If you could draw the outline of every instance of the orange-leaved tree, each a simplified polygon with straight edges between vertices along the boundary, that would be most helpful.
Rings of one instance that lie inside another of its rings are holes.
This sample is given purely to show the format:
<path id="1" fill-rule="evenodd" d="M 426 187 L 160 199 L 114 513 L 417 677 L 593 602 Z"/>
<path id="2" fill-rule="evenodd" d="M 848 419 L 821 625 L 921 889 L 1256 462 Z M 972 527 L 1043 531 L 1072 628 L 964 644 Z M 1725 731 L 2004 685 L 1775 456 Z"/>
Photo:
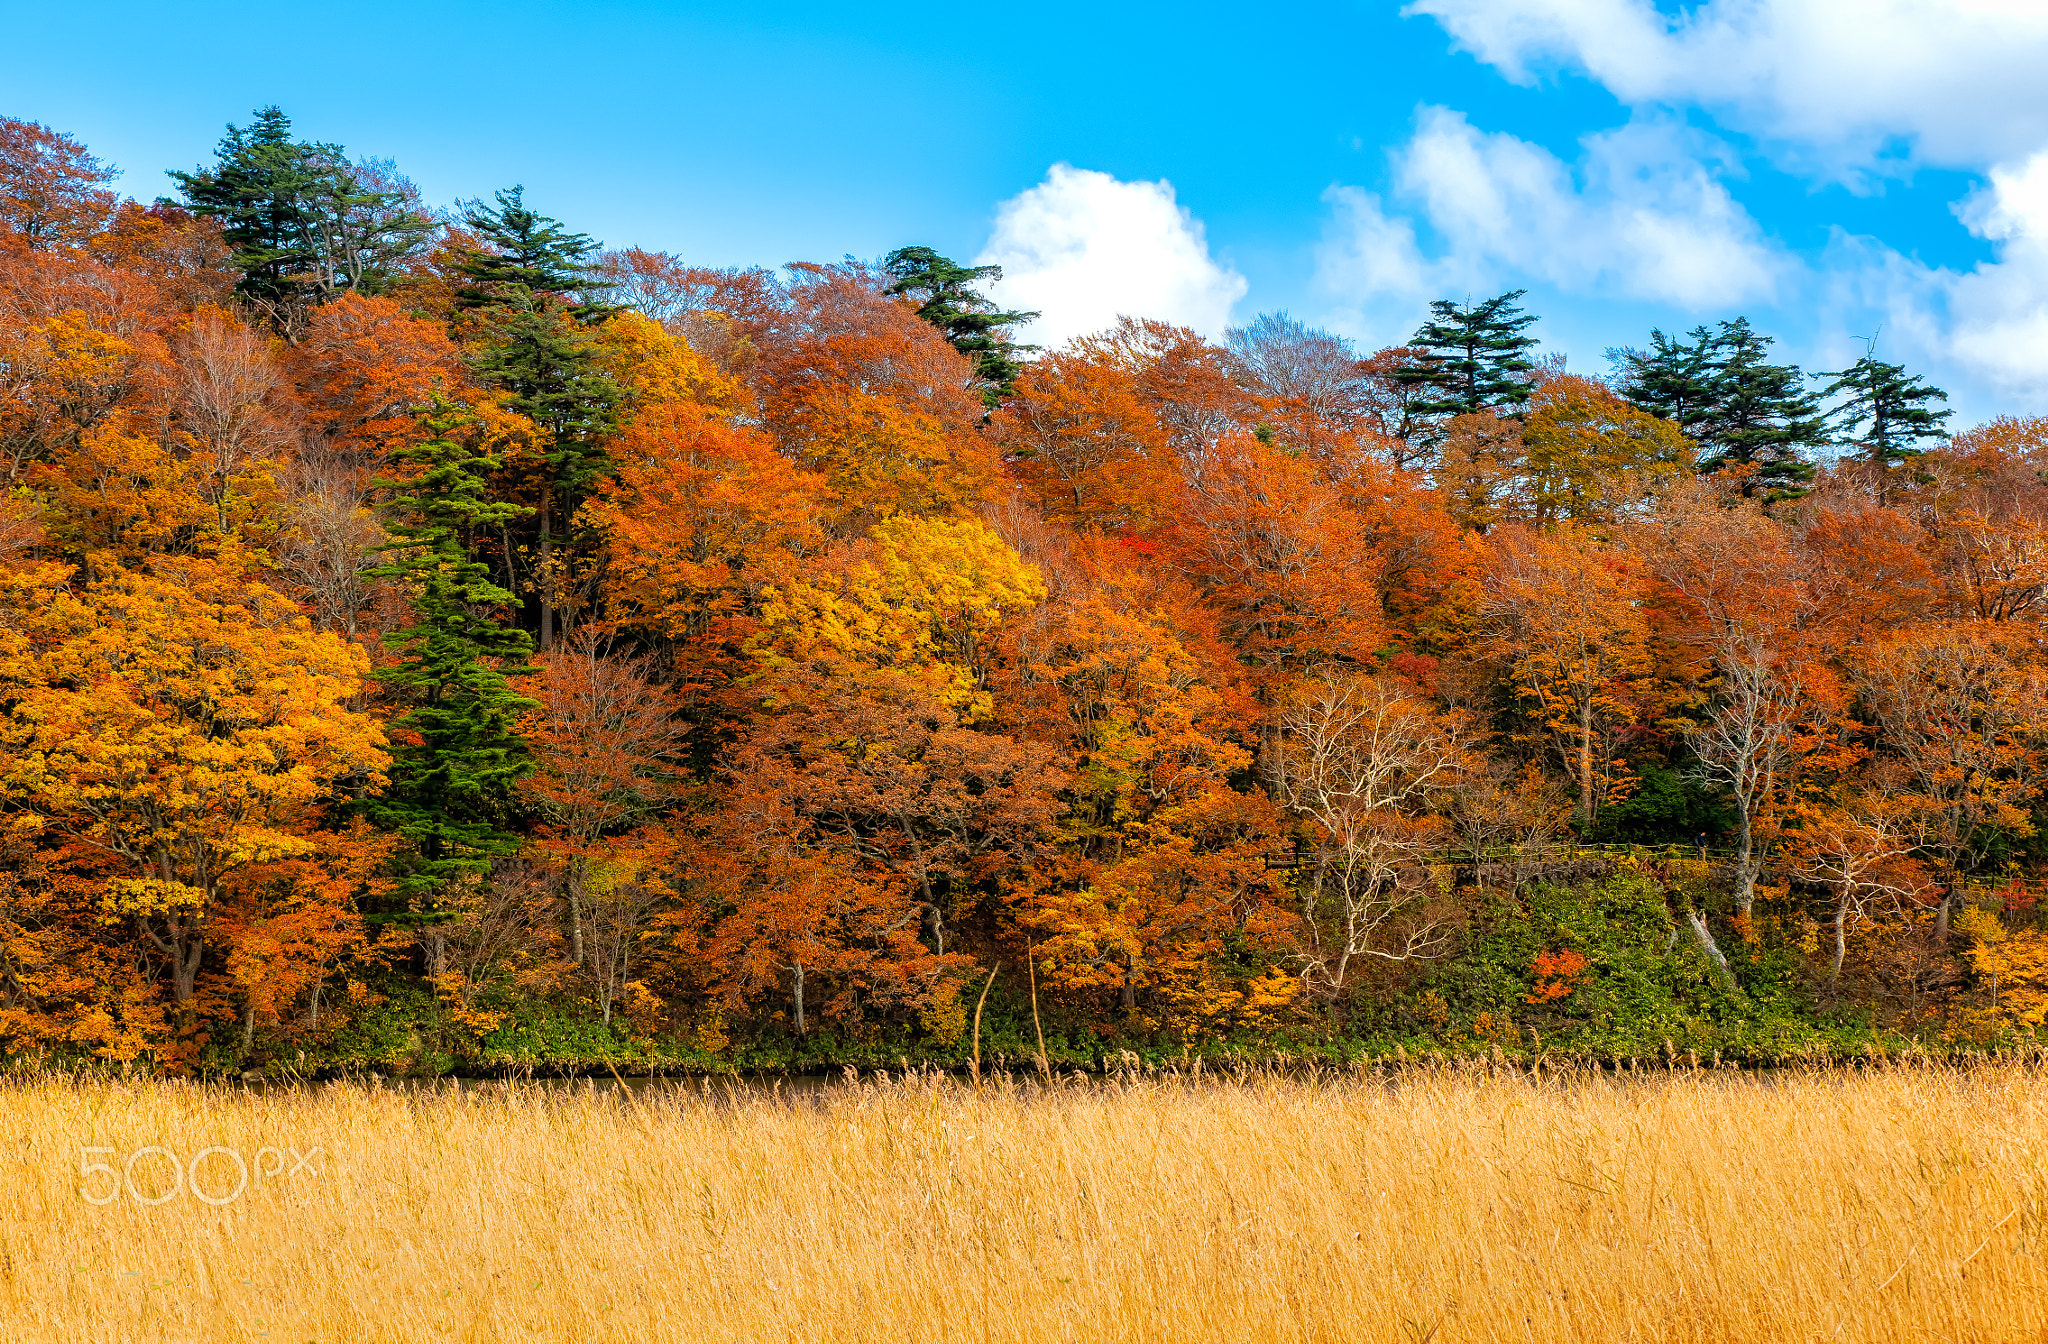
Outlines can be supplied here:
<path id="1" fill-rule="evenodd" d="M 1590 829 L 1617 778 L 1617 732 L 1643 719 L 1657 668 L 1643 598 L 1643 580 L 1637 560 L 1623 548 L 1607 545 L 1585 530 L 1565 524 L 1549 534 L 1506 528 L 1493 540 L 1493 565 L 1484 578 L 1481 609 L 1486 625 L 1484 645 L 1503 667 L 1509 686 L 1528 708 L 1537 737 L 1553 747 L 1578 793 L 1578 826 Z"/>
<path id="2" fill-rule="evenodd" d="M 620 838 L 656 818 L 685 788 L 687 735 L 682 698 L 650 678 L 646 659 L 608 656 L 596 639 L 583 635 L 535 659 L 535 672 L 512 682 L 514 690 L 535 704 L 519 720 L 519 730 L 534 750 L 535 772 L 520 785 L 545 818 L 541 849 L 564 867 L 568 902 L 570 957 L 579 968 L 585 964 L 585 907 L 591 867 Z"/>
<path id="3" fill-rule="evenodd" d="M 1048 515 L 1087 529 L 1144 531 L 1170 506 L 1179 471 L 1164 428 L 1142 399 L 1135 374 L 1119 364 L 1090 359 L 1073 352 L 1057 352 L 1032 363 L 1018 379 L 1014 396 L 994 419 L 994 426 L 1012 471 Z"/>
<path id="4" fill-rule="evenodd" d="M 799 558 L 823 549 L 826 537 L 816 517 L 827 490 L 823 478 L 792 465 L 760 432 L 737 425 L 697 402 L 671 400 L 640 408 L 612 446 L 615 476 L 599 483 L 580 517 L 604 537 L 604 595 L 609 623 L 674 642 L 677 679 L 692 698 L 723 687 L 745 662 L 741 648 L 754 629 L 764 590 L 791 577 Z"/>
<path id="5" fill-rule="evenodd" d="M 348 707 L 368 668 L 363 651 L 334 635 L 313 631 L 288 599 L 200 560 L 164 560 L 147 572 L 115 571 L 72 592 L 45 567 L 9 576 L 0 631 L 1 743 L 0 785 L 16 819 L 112 862 L 101 908 L 137 929 L 181 1008 L 194 997 L 225 887 L 253 867 L 316 857 L 323 848 L 309 837 L 325 806 L 351 790 L 376 788 L 386 762 L 381 731 L 373 718 Z"/>
<path id="6" fill-rule="evenodd" d="M 1961 875 L 1981 865 L 1994 846 L 2033 835 L 2032 807 L 2048 778 L 2040 741 L 2048 725 L 2048 686 L 2027 638 L 2004 623 L 1964 621 L 1932 624 L 1892 636 L 1871 649 L 1861 671 L 1859 690 L 1880 731 L 1877 770 L 1904 805 L 1918 846 L 1935 860 L 1950 890 L 1941 907 L 1940 932 L 1944 934 Z"/>
<path id="7" fill-rule="evenodd" d="M 1203 592 L 1227 636 L 1264 679 L 1287 676 L 1327 662 L 1364 662 L 1380 649 L 1385 639 L 1377 588 L 1380 563 L 1365 539 L 1363 522 L 1346 506 L 1341 491 L 1323 479 L 1310 463 L 1246 436 L 1226 439 L 1215 448 L 1208 468 L 1182 492 L 1176 522 L 1165 533 L 1163 549 Z"/>
<path id="8" fill-rule="evenodd" d="M 1297 986 L 1282 962 L 1293 922 L 1266 858 L 1281 829 L 1278 815 L 1264 795 L 1231 790 L 1229 780 L 1251 766 L 1258 712 L 1242 674 L 1191 585 L 1170 571 L 1142 571 L 1127 548 L 1098 540 L 1087 547 L 1088 573 L 1061 576 L 1059 599 L 1016 623 L 999 712 L 1076 760 L 1058 833 L 1061 847 L 1016 893 L 1016 919 L 1034 946 L 1040 983 L 1082 999 L 1111 990 L 1125 1013 L 1160 1014 L 1185 1030 L 1247 1023 L 1291 999 Z"/>
<path id="9" fill-rule="evenodd" d="M 898 517 L 877 526 L 865 549 L 836 573 L 814 572 L 768 594 L 756 647 L 763 670 L 750 684 L 758 709 L 723 764 L 721 790 L 726 815 L 751 818 L 739 835 L 720 830 L 741 867 L 723 899 L 732 907 L 710 940 L 732 970 L 757 986 L 762 946 L 780 947 L 795 999 L 826 970 L 835 989 L 916 1006 L 942 970 L 962 964 L 946 944 L 949 919 L 986 895 L 1032 853 L 1057 813 L 1054 796 L 1064 780 L 1055 751 L 979 728 L 993 712 L 985 677 L 1004 618 L 1043 599 L 1040 575 L 980 522 Z"/>

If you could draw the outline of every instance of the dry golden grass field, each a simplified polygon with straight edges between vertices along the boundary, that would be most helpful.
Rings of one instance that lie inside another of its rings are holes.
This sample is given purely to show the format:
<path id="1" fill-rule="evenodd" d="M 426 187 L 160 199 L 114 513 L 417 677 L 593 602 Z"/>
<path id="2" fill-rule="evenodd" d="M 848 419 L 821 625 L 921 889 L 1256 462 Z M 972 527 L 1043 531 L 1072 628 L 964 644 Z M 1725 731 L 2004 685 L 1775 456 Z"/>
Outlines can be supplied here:
<path id="1" fill-rule="evenodd" d="M 525 1086 L 419 1091 L 341 1086 L 255 1093 L 191 1085 L 36 1082 L 0 1086 L 0 1339 L 30 1341 L 797 1341 L 1994 1341 L 2048 1339 L 2048 1074 L 2029 1068 L 1754 1076 L 1720 1073 L 1565 1079 L 1410 1072 L 1396 1079 L 1149 1079 L 1051 1088 L 909 1079 L 786 1096 Z"/>

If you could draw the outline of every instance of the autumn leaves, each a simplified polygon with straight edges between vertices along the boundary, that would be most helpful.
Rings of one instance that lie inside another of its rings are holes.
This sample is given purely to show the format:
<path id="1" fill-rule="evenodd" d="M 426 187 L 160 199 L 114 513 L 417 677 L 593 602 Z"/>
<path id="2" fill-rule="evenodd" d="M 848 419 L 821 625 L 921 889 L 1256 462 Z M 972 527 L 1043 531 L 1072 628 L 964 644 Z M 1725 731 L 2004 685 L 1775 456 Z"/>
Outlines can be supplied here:
<path id="1" fill-rule="evenodd" d="M 1673 895 L 1663 959 L 1684 920 L 1736 979 L 1798 948 L 1797 992 L 1891 1004 L 1914 1022 L 1970 984 L 1952 929 L 2010 986 L 2039 950 L 1963 896 L 2032 841 L 2048 720 L 2035 627 L 2048 596 L 2038 422 L 1995 423 L 1937 451 L 1763 476 L 1733 410 L 1697 422 L 1726 462 L 1712 472 L 1642 378 L 1698 374 L 1683 349 L 1612 384 L 1531 357 L 1515 297 L 1438 308 L 1419 345 L 1361 357 L 1338 338 L 1270 314 L 1215 342 L 1141 317 L 1025 361 L 946 259 L 918 248 L 913 277 L 858 263 L 715 272 L 640 249 L 603 254 L 508 190 L 393 251 L 300 285 L 220 214 L 116 209 L 75 145 L 5 122 L 20 160 L 0 194 L 0 792 L 0 1028 L 11 1042 L 196 1068 L 417 1036 L 421 1058 L 483 1062 L 541 1012 L 611 1049 L 667 1049 L 730 1062 L 753 1052 L 952 1051 L 995 965 L 1019 966 L 1055 1041 L 1195 1041 L 1347 1026 L 1368 1011 L 1437 1030 L 1452 1008 L 1432 987 L 1428 1013 L 1389 1005 L 1477 938 L 1475 902 L 1447 861 L 1567 837 L 1728 841 L 1727 891 Z M 1563 1014 L 1588 968 L 1559 946 L 1482 1011 Z M 1700 385 L 1736 396 L 1756 360 Z"/>

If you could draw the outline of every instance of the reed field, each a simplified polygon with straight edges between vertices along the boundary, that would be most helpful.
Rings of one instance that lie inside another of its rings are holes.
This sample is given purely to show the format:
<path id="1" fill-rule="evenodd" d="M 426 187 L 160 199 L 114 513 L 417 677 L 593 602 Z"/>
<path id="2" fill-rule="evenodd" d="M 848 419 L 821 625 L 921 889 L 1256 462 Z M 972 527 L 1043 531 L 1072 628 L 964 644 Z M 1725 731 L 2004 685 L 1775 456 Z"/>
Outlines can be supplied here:
<path id="1" fill-rule="evenodd" d="M 969 1340 L 974 1341 L 1998 1341 L 2048 1338 L 2043 1152 L 2048 1143 L 2048 1074 L 2028 1066 L 1761 1075 L 1708 1071 L 1600 1077 L 1412 1071 L 1392 1076 L 1189 1078 L 972 1085 L 945 1077 L 886 1079 L 798 1093 L 512 1085 L 426 1091 L 343 1085 L 254 1092 L 193 1084 L 32 1081 L 0 1086 L 0 1338 L 27 1341 Z"/>

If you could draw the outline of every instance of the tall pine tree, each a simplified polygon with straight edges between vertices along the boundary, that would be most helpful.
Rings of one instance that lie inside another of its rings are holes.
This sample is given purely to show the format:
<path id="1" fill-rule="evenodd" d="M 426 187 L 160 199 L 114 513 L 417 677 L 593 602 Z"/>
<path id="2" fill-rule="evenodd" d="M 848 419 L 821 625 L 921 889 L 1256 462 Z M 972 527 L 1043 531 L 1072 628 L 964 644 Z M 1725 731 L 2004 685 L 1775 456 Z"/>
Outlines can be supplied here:
<path id="1" fill-rule="evenodd" d="M 956 349 L 969 358 L 983 386 L 984 403 L 993 407 L 1012 394 L 1021 366 L 1014 357 L 1036 348 L 1011 343 L 1006 329 L 1040 316 L 1038 312 L 1006 311 L 974 288 L 979 282 L 1002 279 L 1001 266 L 963 267 L 928 247 L 912 246 L 892 250 L 882 264 L 894 280 L 885 293 L 906 298 L 917 304 L 917 316 L 939 329 Z"/>
<path id="2" fill-rule="evenodd" d="M 192 213 L 220 220 L 232 264 L 243 273 L 236 292 L 267 314 L 287 339 L 295 339 L 309 307 L 351 291 L 378 293 L 392 285 L 405 261 L 420 252 L 438 225 L 418 204 L 401 178 L 395 190 L 387 166 L 349 164 L 341 145 L 294 141 L 289 118 L 276 106 L 260 109 L 250 127 L 229 126 L 211 167 L 171 173 Z"/>
<path id="3" fill-rule="evenodd" d="M 289 301 L 304 292 L 303 280 L 317 260 L 306 202 L 320 190 L 321 170 L 308 151 L 315 148 L 292 140 L 290 119 L 275 105 L 260 110 L 247 128 L 230 125 L 216 150 L 216 165 L 190 173 L 171 171 L 191 211 L 220 220 L 232 265 L 243 273 L 236 292 L 262 305 Z"/>
<path id="4" fill-rule="evenodd" d="M 533 769 L 526 744 L 514 729 L 519 715 L 534 704 L 512 692 L 506 677 L 525 672 L 532 645 L 525 631 L 490 620 L 487 610 L 512 604 L 514 595 L 490 582 L 488 567 L 472 559 L 466 540 L 478 530 L 501 525 L 526 510 L 486 498 L 485 479 L 499 462 L 463 444 L 454 433 L 467 417 L 439 398 L 424 426 L 430 438 L 391 453 L 394 463 L 413 469 L 406 480 L 378 482 L 393 491 L 388 562 L 369 573 L 397 581 L 409 591 L 415 616 L 413 624 L 386 636 L 384 643 L 402 656 L 374 674 L 408 708 L 392 725 L 391 786 L 364 806 L 371 819 L 409 842 L 400 862 L 396 909 L 374 916 L 387 921 L 434 923 L 438 896 L 448 883 L 466 873 L 487 873 L 491 859 L 516 853 L 514 786 Z"/>
<path id="5" fill-rule="evenodd" d="M 1703 325 L 1689 333 L 1690 343 L 1670 337 L 1658 329 L 1652 329 L 1650 350 L 1621 349 L 1607 352 L 1627 399 L 1639 409 L 1676 422 L 1684 432 L 1697 440 L 1701 423 L 1714 407 L 1713 375 L 1709 365 L 1714 337 Z"/>
<path id="6" fill-rule="evenodd" d="M 1532 396 L 1526 375 L 1535 367 L 1523 354 L 1539 342 L 1522 332 L 1538 318 L 1521 310 L 1517 303 L 1526 291 L 1514 290 L 1476 305 L 1462 306 L 1446 299 L 1431 303 L 1432 320 L 1423 324 L 1408 344 L 1424 351 L 1419 365 L 1394 371 L 1393 381 L 1413 387 L 1421 398 L 1410 405 L 1412 416 L 1445 418 L 1488 410 L 1515 415 Z"/>
<path id="7" fill-rule="evenodd" d="M 1808 453 L 1826 441 L 1818 400 L 1805 388 L 1806 379 L 1797 366 L 1772 364 L 1765 358 L 1773 340 L 1753 332 L 1745 317 L 1722 323 L 1711 343 L 1708 365 L 1712 401 L 1696 436 L 1702 447 L 1700 470 L 1711 473 L 1733 463 L 1753 468 L 1754 493 L 1760 490 L 1772 499 L 1802 494 L 1815 471 Z"/>
<path id="8" fill-rule="evenodd" d="M 1827 416 L 1840 446 L 1854 450 L 1864 462 L 1887 473 L 1894 466 L 1924 452 L 1919 442 L 1943 437 L 1952 410 L 1932 410 L 1928 403 L 1948 400 L 1944 390 L 1925 384 L 1919 375 L 1907 377 L 1902 366 L 1877 360 L 1872 352 L 1844 371 L 1819 375 L 1836 380 L 1821 391 L 1824 397 L 1846 396 Z"/>
<path id="9" fill-rule="evenodd" d="M 615 428 L 619 390 L 596 369 L 590 329 L 616 310 L 591 298 L 601 288 L 589 263 L 597 244 L 526 206 L 521 186 L 497 193 L 494 207 L 472 202 L 463 219 L 482 246 L 467 253 L 456 266 L 465 283 L 455 292 L 458 306 L 473 315 L 480 329 L 472 364 L 481 379 L 512 393 L 512 407 L 539 425 L 548 436 L 537 500 L 537 583 L 541 648 L 553 645 L 556 621 L 556 520 L 570 521 L 595 482 L 610 469 L 603 441 Z M 514 557 L 506 556 L 509 580 Z"/>
<path id="10" fill-rule="evenodd" d="M 1753 331 L 1746 318 L 1736 318 L 1711 331 L 1703 325 L 1689 333 L 1690 343 L 1678 342 L 1654 330 L 1650 351 L 1613 351 L 1623 393 L 1636 407 L 1675 421 L 1699 446 L 1699 471 L 1710 475 L 1733 465 L 1749 468 L 1745 492 L 1776 500 L 1801 494 L 1815 472 L 1809 453 L 1827 440 L 1818 401 L 1806 388 L 1806 378 L 1796 366 L 1772 364 L 1767 357 L 1772 340 Z"/>

